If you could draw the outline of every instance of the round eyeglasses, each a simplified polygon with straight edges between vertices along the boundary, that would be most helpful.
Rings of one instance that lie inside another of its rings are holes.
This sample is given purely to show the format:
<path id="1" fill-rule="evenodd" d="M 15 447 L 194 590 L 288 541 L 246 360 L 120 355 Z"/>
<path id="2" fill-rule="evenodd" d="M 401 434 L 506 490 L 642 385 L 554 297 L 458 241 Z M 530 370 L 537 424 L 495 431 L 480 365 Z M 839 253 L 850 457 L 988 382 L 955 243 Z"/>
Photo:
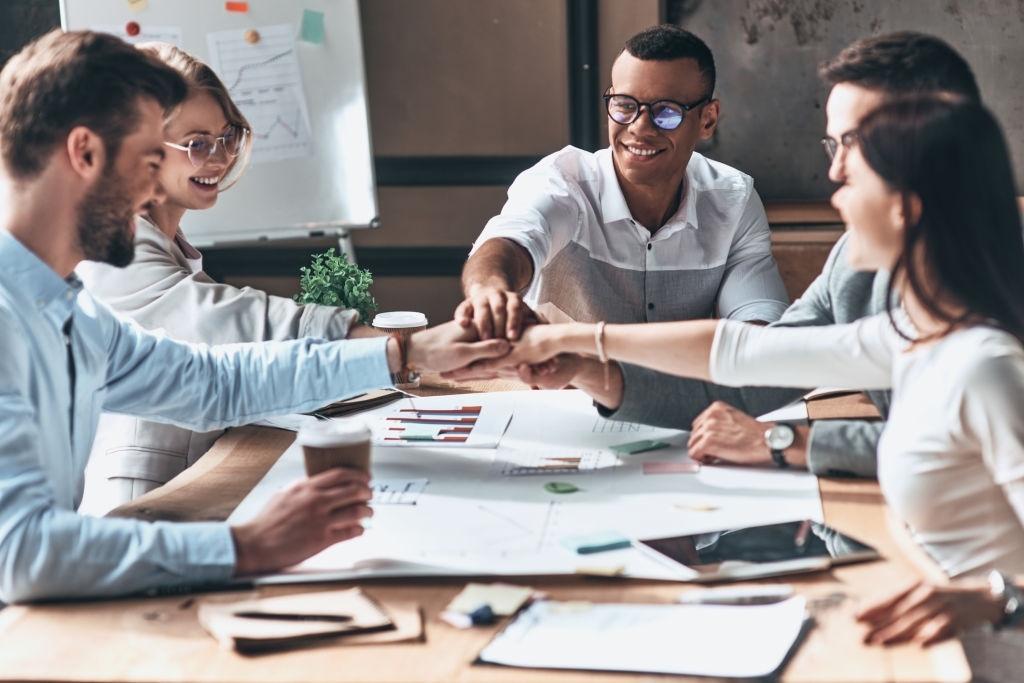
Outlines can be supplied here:
<path id="1" fill-rule="evenodd" d="M 839 150 L 840 146 L 844 149 L 848 151 L 856 144 L 859 138 L 856 131 L 848 131 L 841 135 L 838 141 L 834 138 L 827 136 L 821 139 L 821 143 L 830 163 L 832 163 Z"/>
<path id="2" fill-rule="evenodd" d="M 230 130 L 219 136 L 215 136 L 204 134 L 198 134 L 189 139 L 185 145 L 181 145 L 170 142 L 164 142 L 165 146 L 187 152 L 190 163 L 197 168 L 201 167 L 215 154 L 218 149 L 222 150 L 228 159 L 234 159 L 244 150 L 248 140 L 249 133 L 247 129 L 239 127 Z"/>
<path id="3" fill-rule="evenodd" d="M 623 125 L 628 125 L 636 121 L 645 106 L 651 121 L 653 125 L 662 130 L 674 130 L 681 125 L 688 111 L 711 101 L 712 96 L 708 95 L 691 104 L 685 104 L 671 100 L 660 100 L 653 102 L 642 102 L 629 95 L 605 93 L 603 97 L 609 118 L 616 123 Z"/>

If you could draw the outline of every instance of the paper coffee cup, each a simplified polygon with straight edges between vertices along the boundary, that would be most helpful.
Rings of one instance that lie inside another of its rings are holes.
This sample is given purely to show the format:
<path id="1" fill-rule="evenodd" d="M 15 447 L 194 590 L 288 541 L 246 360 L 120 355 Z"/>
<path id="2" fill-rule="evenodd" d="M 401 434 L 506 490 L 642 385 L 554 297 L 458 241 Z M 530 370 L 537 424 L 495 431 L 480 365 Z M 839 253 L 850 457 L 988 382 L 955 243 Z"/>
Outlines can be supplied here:
<path id="1" fill-rule="evenodd" d="M 426 315 L 420 312 L 404 311 L 377 313 L 372 322 L 373 327 L 389 334 L 399 334 L 406 338 L 418 331 L 427 329 L 428 321 Z M 399 373 L 396 378 L 395 387 L 400 388 L 414 388 L 419 386 L 420 382 L 418 374 L 410 376 Z"/>
<path id="2" fill-rule="evenodd" d="M 345 467 L 370 473 L 371 438 L 372 434 L 370 428 L 361 419 L 334 419 L 309 423 L 302 426 L 297 435 L 296 441 L 302 446 L 306 472 L 310 476 L 334 467 Z"/>

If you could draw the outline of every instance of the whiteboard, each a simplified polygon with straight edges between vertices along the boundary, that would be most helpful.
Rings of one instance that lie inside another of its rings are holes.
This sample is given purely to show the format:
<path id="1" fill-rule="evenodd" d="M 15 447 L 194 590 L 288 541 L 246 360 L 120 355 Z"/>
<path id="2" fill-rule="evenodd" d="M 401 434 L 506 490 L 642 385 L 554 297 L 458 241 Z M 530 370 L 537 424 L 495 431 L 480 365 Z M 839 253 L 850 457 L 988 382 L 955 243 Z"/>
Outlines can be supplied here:
<path id="1" fill-rule="evenodd" d="M 253 156 L 242 180 L 221 195 L 214 209 L 187 212 L 182 221 L 182 230 L 195 245 L 244 244 L 276 239 L 343 234 L 350 228 L 377 227 L 377 204 L 368 117 L 362 42 L 357 0 L 306 0 L 302 3 L 255 1 L 247 3 L 247 13 L 227 11 L 229 3 L 206 0 L 61 0 L 61 23 L 64 30 L 89 29 L 108 31 L 130 41 L 157 40 L 174 43 L 214 66 L 253 127 Z M 246 40 L 247 31 L 255 29 L 261 38 L 254 44 Z M 133 38 L 126 34 L 129 23 L 136 22 L 140 32 Z M 322 42 L 316 35 L 322 26 Z"/>

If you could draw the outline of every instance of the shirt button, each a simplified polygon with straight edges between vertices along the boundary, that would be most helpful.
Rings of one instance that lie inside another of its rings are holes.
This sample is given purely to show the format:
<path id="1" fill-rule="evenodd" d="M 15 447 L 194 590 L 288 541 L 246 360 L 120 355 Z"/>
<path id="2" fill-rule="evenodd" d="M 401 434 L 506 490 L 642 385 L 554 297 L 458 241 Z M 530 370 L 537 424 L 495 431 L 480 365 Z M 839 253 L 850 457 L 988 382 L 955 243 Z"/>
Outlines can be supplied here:
<path id="1" fill-rule="evenodd" d="M 70 290 L 67 290 L 64 295 L 65 299 L 70 300 L 74 297 L 74 292 Z"/>
<path id="2" fill-rule="evenodd" d="M 648 251 L 652 250 L 652 246 L 654 246 L 650 243 L 648 243 L 647 246 Z"/>
<path id="3" fill-rule="evenodd" d="M 654 308 L 654 304 L 652 303 L 648 303 L 647 306 L 648 310 L 653 310 Z"/>
<path id="4" fill-rule="evenodd" d="M 38 308 L 42 309 L 46 306 L 46 302 L 41 299 L 36 302 Z"/>

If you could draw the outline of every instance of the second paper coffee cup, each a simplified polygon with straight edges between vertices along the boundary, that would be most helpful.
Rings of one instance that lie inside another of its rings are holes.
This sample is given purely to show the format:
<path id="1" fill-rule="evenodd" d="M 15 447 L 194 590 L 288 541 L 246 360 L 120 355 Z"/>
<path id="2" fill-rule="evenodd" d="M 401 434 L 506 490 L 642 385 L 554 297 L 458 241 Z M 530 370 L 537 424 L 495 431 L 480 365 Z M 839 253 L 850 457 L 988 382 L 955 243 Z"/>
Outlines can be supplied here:
<path id="1" fill-rule="evenodd" d="M 390 311 L 376 314 L 372 322 L 372 326 L 377 329 L 390 334 L 399 334 L 408 339 L 413 333 L 425 330 L 429 321 L 424 313 L 411 311 Z M 420 386 L 420 379 L 417 373 L 409 376 L 397 373 L 395 384 L 396 388 L 403 389 L 416 388 Z"/>
<path id="2" fill-rule="evenodd" d="M 307 475 L 310 476 L 334 467 L 345 467 L 370 472 L 371 438 L 372 434 L 368 425 L 360 419 L 330 419 L 304 424 L 297 434 L 297 441 L 302 447 Z"/>

